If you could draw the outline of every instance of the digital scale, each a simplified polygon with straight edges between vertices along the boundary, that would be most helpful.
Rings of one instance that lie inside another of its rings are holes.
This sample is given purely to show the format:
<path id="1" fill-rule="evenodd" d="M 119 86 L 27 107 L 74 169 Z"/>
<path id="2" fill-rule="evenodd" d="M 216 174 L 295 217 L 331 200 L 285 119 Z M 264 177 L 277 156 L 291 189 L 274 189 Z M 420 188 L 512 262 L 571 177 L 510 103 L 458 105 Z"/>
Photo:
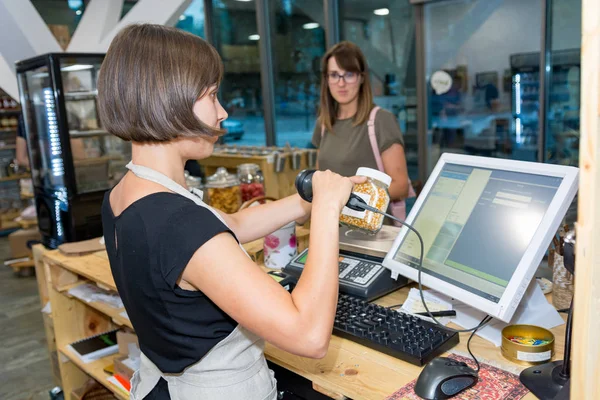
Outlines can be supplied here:
<path id="1" fill-rule="evenodd" d="M 391 278 L 391 272 L 382 265 L 383 260 L 394 242 L 400 230 L 398 227 L 384 225 L 377 235 L 370 235 L 345 227 L 340 227 L 339 246 L 340 250 L 339 259 L 339 276 L 340 292 L 351 295 L 370 301 L 393 291 L 407 284 L 408 280 L 400 275 L 397 280 Z M 308 255 L 308 248 L 293 259 L 282 271 L 298 279 L 304 268 Z"/>

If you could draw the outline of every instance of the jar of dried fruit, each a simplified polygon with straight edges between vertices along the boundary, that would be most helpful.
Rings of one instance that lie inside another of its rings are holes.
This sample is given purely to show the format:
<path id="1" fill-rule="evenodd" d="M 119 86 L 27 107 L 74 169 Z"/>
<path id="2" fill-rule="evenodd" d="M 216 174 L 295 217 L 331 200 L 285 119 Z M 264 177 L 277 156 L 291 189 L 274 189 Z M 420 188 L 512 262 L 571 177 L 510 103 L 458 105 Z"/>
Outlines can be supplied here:
<path id="1" fill-rule="evenodd" d="M 362 198 L 367 204 L 380 210 L 386 213 L 390 200 L 388 189 L 392 179 L 390 176 L 377 170 L 363 167 L 357 170 L 356 175 L 368 178 L 366 182 L 354 186 L 353 193 Z M 360 212 L 344 207 L 340 216 L 340 223 L 351 228 L 370 234 L 376 234 L 382 228 L 384 217 L 382 214 L 366 211 Z"/>
<path id="2" fill-rule="evenodd" d="M 248 163 L 246 164 L 240 164 L 237 168 L 237 174 L 240 184 L 242 199 L 242 203 L 257 197 L 265 196 L 264 178 L 259 166 L 256 164 Z"/>
<path id="3" fill-rule="evenodd" d="M 226 169 L 222 167 L 217 169 L 215 174 L 207 178 L 206 189 L 208 196 L 208 204 L 213 207 L 227 213 L 234 213 L 238 211 L 242 202 L 240 186 L 240 182 L 236 175 L 228 173 Z"/>

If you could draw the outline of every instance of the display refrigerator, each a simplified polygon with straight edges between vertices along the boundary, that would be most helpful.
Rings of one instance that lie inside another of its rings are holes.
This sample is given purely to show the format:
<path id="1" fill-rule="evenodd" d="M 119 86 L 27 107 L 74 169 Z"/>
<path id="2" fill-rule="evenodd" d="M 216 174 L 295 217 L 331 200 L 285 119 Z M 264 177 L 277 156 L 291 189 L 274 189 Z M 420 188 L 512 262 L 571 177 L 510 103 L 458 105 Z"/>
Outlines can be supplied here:
<path id="1" fill-rule="evenodd" d="M 510 62 L 512 78 L 511 103 L 512 113 L 512 158 L 527 161 L 537 161 L 539 132 L 539 117 L 540 101 L 539 97 L 540 83 L 540 71 L 539 67 L 540 57 L 540 53 L 523 53 L 510 55 Z"/>
<path id="2" fill-rule="evenodd" d="M 111 135 L 104 129 L 98 115 L 97 104 L 97 76 L 105 54 L 50 53 L 18 62 L 16 66 L 27 141 L 39 228 L 45 246 L 55 248 L 62 243 L 78 241 L 102 236 L 101 205 L 106 191 L 113 187 L 126 172 L 125 164 L 131 159 L 131 147 L 129 143 Z"/>
<path id="3" fill-rule="evenodd" d="M 513 142 L 516 153 L 515 158 L 531 161 L 537 161 L 539 135 L 544 134 L 545 146 L 543 161 L 552 163 L 578 165 L 579 133 L 580 69 L 580 49 L 551 51 L 548 65 L 550 73 L 547 93 L 546 132 L 539 132 L 540 126 L 539 114 L 540 106 L 540 53 L 531 53 L 515 54 L 510 56 L 512 79 Z"/>
<path id="4" fill-rule="evenodd" d="M 579 166 L 580 98 L 580 63 L 581 55 L 580 49 L 571 49 L 551 52 L 551 75 L 549 85 L 549 97 L 547 113 L 547 132 L 545 144 L 545 161 L 551 163 L 575 166 Z"/>

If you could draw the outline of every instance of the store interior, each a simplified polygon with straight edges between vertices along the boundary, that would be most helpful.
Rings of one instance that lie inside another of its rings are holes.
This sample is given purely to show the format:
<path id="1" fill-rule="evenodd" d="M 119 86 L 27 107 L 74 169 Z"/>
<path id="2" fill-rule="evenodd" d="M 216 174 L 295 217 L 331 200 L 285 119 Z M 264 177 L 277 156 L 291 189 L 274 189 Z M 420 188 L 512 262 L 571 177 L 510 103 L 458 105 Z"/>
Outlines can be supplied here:
<path id="1" fill-rule="evenodd" d="M 208 41 L 221 56 L 224 72 L 217 97 L 229 117 L 220 124 L 223 130 L 210 157 L 186 163 L 186 186 L 202 191 L 206 204 L 228 214 L 297 194 L 300 171 L 320 168 L 314 137 L 319 131 L 323 55 L 333 46 L 345 40 L 356 44 L 366 57 L 373 104 L 392 114 L 402 136 L 402 147 L 411 194 L 403 200 L 409 220 L 426 210 L 428 193 L 436 193 L 436 182 L 455 157 L 477 156 L 490 162 L 483 169 L 525 160 L 541 175 L 574 171 L 580 164 L 582 93 L 582 0 L 175 0 L 163 3 L 147 0 L 0 0 L 0 55 L 0 257 L 5 265 L 0 273 L 0 337 L 4 345 L 0 370 L 0 399 L 92 399 L 94 389 L 107 398 L 128 399 L 133 369 L 122 363 L 136 343 L 134 331 L 111 277 L 103 241 L 101 209 L 105 194 L 127 174 L 126 164 L 132 159 L 132 144 L 109 133 L 101 120 L 98 108 L 98 79 L 109 43 L 119 30 L 133 22 L 146 21 L 177 28 Z M 415 363 L 338 334 L 323 364 L 302 361 L 267 345 L 267 359 L 282 383 L 279 399 L 363 398 L 368 399 L 416 398 L 415 383 L 426 356 Z M 575 279 L 562 249 L 581 214 L 576 186 L 573 193 L 560 192 L 562 204 L 550 209 L 557 224 L 550 241 L 523 263 L 540 258 L 530 271 L 560 319 L 557 325 L 540 328 L 552 335 L 551 361 L 559 362 L 570 343 L 565 334 Z M 514 392 L 498 390 L 494 399 L 546 398 L 519 377 L 525 367 L 544 363 L 511 362 L 500 347 L 492 347 L 489 339 L 474 338 L 479 356 Z M 120 328 L 121 342 L 116 356 L 86 364 L 72 358 L 65 346 L 108 329 Z M 267 241 L 261 239 L 245 245 L 245 250 L 258 265 L 269 267 Z M 294 228 L 294 261 L 298 262 L 309 241 L 310 224 Z M 387 308 L 411 300 L 408 290 L 380 297 L 378 305 Z M 89 284 L 110 300 L 82 300 L 71 290 Z M 469 336 L 461 332 L 457 358 L 470 360 Z M 386 252 L 372 256 L 367 250 L 363 261 L 375 257 L 382 266 Z M 364 251 L 366 245 L 357 238 L 350 252 Z M 479 378 L 480 382 L 493 385 L 493 377 Z M 501 201 L 523 201 L 516 194 Z"/>

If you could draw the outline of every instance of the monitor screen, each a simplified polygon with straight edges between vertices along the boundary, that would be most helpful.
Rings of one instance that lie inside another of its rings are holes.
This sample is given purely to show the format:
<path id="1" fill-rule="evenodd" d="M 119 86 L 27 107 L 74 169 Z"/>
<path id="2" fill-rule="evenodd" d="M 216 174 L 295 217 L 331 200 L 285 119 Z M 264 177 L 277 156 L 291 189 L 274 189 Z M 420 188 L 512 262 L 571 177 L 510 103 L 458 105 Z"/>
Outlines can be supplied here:
<path id="1" fill-rule="evenodd" d="M 423 272 L 493 302 L 498 303 L 545 215 L 563 180 L 559 177 L 472 166 L 445 163 L 430 189 L 417 212 L 412 221 L 414 228 L 423 236 L 424 246 Z M 416 269 L 421 248 L 415 233 L 409 232 L 400 243 L 393 257 L 394 260 Z"/>

